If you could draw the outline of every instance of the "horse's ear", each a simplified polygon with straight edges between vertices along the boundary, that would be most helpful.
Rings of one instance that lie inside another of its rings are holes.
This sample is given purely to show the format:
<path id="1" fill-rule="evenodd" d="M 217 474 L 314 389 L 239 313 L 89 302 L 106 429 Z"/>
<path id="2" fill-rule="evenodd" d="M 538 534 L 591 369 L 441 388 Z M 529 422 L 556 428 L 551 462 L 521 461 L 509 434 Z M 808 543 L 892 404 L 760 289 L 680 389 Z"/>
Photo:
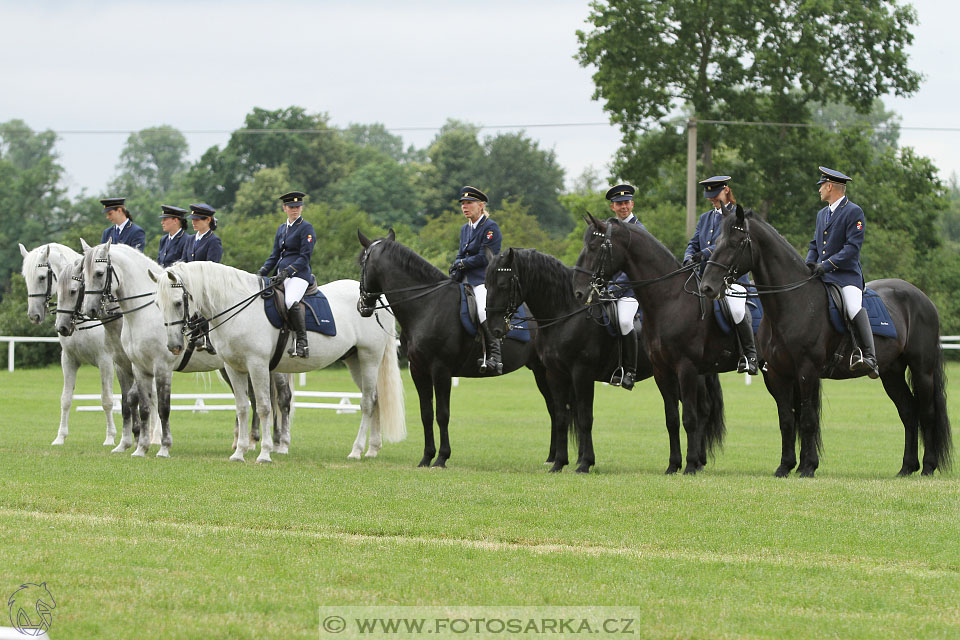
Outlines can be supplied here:
<path id="1" fill-rule="evenodd" d="M 600 225 L 599 221 L 588 211 L 587 214 L 588 218 L 587 220 L 587 224 L 592 226 L 599 227 Z"/>
<path id="2" fill-rule="evenodd" d="M 80 238 L 80 241 L 81 247 L 83 251 L 84 252 L 88 251 L 91 247 L 83 238 Z"/>
<path id="3" fill-rule="evenodd" d="M 357 233 L 358 239 L 360 243 L 364 248 L 368 248 L 371 242 L 361 231 L 358 227 Z"/>
<path id="4" fill-rule="evenodd" d="M 46 245 L 42 253 L 40 258 L 40 262 L 47 262 L 50 252 L 50 246 Z"/>
<path id="5" fill-rule="evenodd" d="M 396 236 L 395 232 L 393 228 L 390 228 L 387 235 L 387 239 L 392 242 L 396 240 Z"/>
<path id="6" fill-rule="evenodd" d="M 736 206 L 736 220 L 739 225 L 743 225 L 744 221 L 744 211 L 741 205 L 738 203 Z"/>
<path id="7" fill-rule="evenodd" d="M 151 269 L 147 269 L 148 274 L 150 278 L 153 282 L 157 283 L 159 282 L 159 278 L 157 274 L 152 270 Z"/>
<path id="8" fill-rule="evenodd" d="M 515 256 L 514 249 L 513 247 L 507 249 L 507 251 L 504 255 L 502 262 L 504 266 L 511 266 Z"/>
<path id="9" fill-rule="evenodd" d="M 496 255 L 489 247 L 490 246 L 485 246 L 483 250 L 488 263 L 492 262 L 495 259 Z"/>
<path id="10" fill-rule="evenodd" d="M 22 243 L 19 243 L 19 247 L 22 257 L 25 258 L 27 257 L 29 253 L 28 251 Z"/>
<path id="11" fill-rule="evenodd" d="M 176 283 L 177 281 L 175 276 L 172 272 L 168 271 L 164 271 L 169 279 L 172 283 Z"/>

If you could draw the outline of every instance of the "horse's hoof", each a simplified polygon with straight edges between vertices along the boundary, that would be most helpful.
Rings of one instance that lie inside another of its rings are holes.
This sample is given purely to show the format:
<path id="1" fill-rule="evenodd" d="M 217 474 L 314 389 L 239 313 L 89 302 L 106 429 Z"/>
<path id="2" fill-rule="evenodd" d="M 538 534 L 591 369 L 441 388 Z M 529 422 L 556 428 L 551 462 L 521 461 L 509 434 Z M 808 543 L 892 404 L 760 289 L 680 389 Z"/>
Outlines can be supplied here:
<path id="1" fill-rule="evenodd" d="M 108 438 L 103 442 L 103 446 L 107 447 L 107 446 L 111 447 L 115 446 L 116 443 L 114 438 Z"/>
<path id="2" fill-rule="evenodd" d="M 589 472 L 589 467 L 578 467 L 575 471 L 576 473 L 581 474 L 588 474 Z"/>
<path id="3" fill-rule="evenodd" d="M 65 440 L 66 439 L 62 436 L 58 436 L 51 444 L 51 446 L 59 446 L 64 444 Z"/>
<path id="4" fill-rule="evenodd" d="M 799 471 L 798 474 L 801 478 L 814 478 L 815 476 L 815 470 L 805 470 L 803 471 Z"/>
<path id="5" fill-rule="evenodd" d="M 287 445 L 280 445 L 275 449 L 275 453 L 280 454 L 288 454 L 289 450 Z"/>
<path id="6" fill-rule="evenodd" d="M 229 457 L 229 460 L 235 462 L 245 462 L 243 455 L 235 453 Z"/>
<path id="7" fill-rule="evenodd" d="M 791 469 L 782 465 L 775 470 L 774 476 L 778 478 L 785 478 L 789 476 Z"/>
<path id="8" fill-rule="evenodd" d="M 155 457 L 162 458 L 170 458 L 170 454 L 169 449 L 165 448 L 167 447 L 162 447 L 158 452 Z"/>
<path id="9" fill-rule="evenodd" d="M 700 469 L 696 465 L 688 465 L 683 472 L 684 475 L 696 475 Z"/>
<path id="10" fill-rule="evenodd" d="M 679 465 L 675 465 L 671 464 L 672 465 L 669 465 L 665 472 L 665 475 L 671 475 L 676 474 L 679 470 Z"/>
<path id="11" fill-rule="evenodd" d="M 131 454 L 131 457 L 145 457 L 148 450 L 143 448 L 139 447 Z"/>
<path id="12" fill-rule="evenodd" d="M 360 460 L 362 456 L 361 452 L 355 450 L 348 454 L 347 458 L 353 460 Z M 421 464 L 420 466 L 425 466 Z"/>
<path id="13" fill-rule="evenodd" d="M 564 465 L 560 464 L 554 464 L 549 470 L 550 473 L 558 473 L 562 472 Z"/>
<path id="14" fill-rule="evenodd" d="M 257 463 L 271 463 L 273 462 L 270 457 L 269 454 L 263 455 L 265 454 L 261 454 L 256 460 Z"/>
<path id="15" fill-rule="evenodd" d="M 370 458 L 376 458 L 379 452 L 379 449 L 368 449 L 366 453 L 365 452 L 365 457 Z"/>
<path id="16" fill-rule="evenodd" d="M 921 472 L 922 477 L 923 476 L 933 476 L 936 470 L 935 468 L 927 468 L 925 467 Z"/>
<path id="17" fill-rule="evenodd" d="M 437 468 L 446 469 L 446 465 L 444 461 L 438 459 L 438 460 L 434 462 L 431 466 L 431 468 Z"/>

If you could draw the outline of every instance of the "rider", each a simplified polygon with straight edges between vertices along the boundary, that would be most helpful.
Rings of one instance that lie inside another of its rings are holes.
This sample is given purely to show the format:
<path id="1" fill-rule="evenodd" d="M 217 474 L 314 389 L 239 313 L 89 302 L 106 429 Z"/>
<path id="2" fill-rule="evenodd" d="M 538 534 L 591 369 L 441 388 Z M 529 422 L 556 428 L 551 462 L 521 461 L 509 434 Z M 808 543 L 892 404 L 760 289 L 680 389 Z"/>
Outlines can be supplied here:
<path id="1" fill-rule="evenodd" d="M 112 225 L 103 231 L 101 243 L 106 243 L 109 239 L 114 244 L 125 244 L 142 252 L 145 244 L 145 233 L 143 229 L 134 223 L 131 215 L 125 205 L 125 198 L 108 198 L 99 200 L 104 207 L 103 211 L 107 219 Z"/>
<path id="2" fill-rule="evenodd" d="M 634 319 L 639 308 L 639 303 L 632 288 L 618 284 L 630 280 L 623 271 L 614 273 L 609 291 L 617 300 L 617 313 L 623 359 L 623 368 L 616 371 L 609 384 L 618 385 L 627 390 L 631 390 L 635 386 L 638 351 L 638 338 L 634 325 Z M 620 221 L 646 228 L 633 213 L 635 188 L 627 184 L 620 184 L 609 189 L 606 194 L 606 199 L 610 202 L 609 206 Z"/>
<path id="3" fill-rule="evenodd" d="M 221 239 L 213 232 L 217 226 L 215 211 L 210 205 L 202 204 L 190 204 L 191 215 L 189 216 L 196 234 L 187 237 L 183 244 L 183 251 L 180 258 L 183 262 L 205 261 L 220 262 L 223 254 Z M 210 340 L 208 322 L 204 321 L 198 328 L 203 334 L 203 341 L 195 347 L 199 351 L 206 351 L 211 354 L 217 354 Z"/>
<path id="4" fill-rule="evenodd" d="M 306 333 L 305 310 L 301 301 L 308 286 L 313 280 L 310 264 L 316 236 L 312 225 L 301 217 L 306 193 L 293 191 L 280 196 L 282 208 L 288 219 L 279 226 L 275 236 L 272 253 L 258 271 L 259 275 L 266 277 L 276 268 L 278 281 L 286 280 L 284 287 L 285 305 L 288 310 L 287 316 L 291 326 L 295 333 L 295 345 L 287 352 L 293 357 L 309 357 L 308 339 Z"/>
<path id="5" fill-rule="evenodd" d="M 735 212 L 736 199 L 727 183 L 733 178 L 729 176 L 714 176 L 699 182 L 704 186 L 704 195 L 715 207 L 700 216 L 695 232 L 684 254 L 683 262 L 684 266 L 694 263 L 701 263 L 698 272 L 702 273 L 704 266 L 714 251 L 721 231 L 721 222 L 724 215 Z M 746 285 L 750 281 L 745 273 L 738 279 L 738 283 L 730 284 L 726 290 L 725 299 L 739 339 L 741 354 L 737 368 L 738 373 L 758 374 L 758 360 L 753 331 L 752 315 L 746 312 Z"/>
<path id="6" fill-rule="evenodd" d="M 820 276 L 826 282 L 839 284 L 848 317 L 851 321 L 861 352 L 852 358 L 850 369 L 855 372 L 867 372 L 870 377 L 876 379 L 879 375 L 874 341 L 867 311 L 862 306 L 864 282 L 859 258 L 864 237 L 865 217 L 862 208 L 846 198 L 846 187 L 852 178 L 832 169 L 820 166 L 819 195 L 829 205 L 818 211 L 815 235 L 809 246 L 806 262 L 812 273 Z"/>
<path id="7" fill-rule="evenodd" d="M 186 216 L 188 212 L 184 209 L 167 205 L 161 205 L 162 212 L 160 216 L 161 227 L 165 233 L 160 239 L 157 262 L 163 267 L 168 267 L 180 260 L 183 252 L 183 247 L 187 240 L 186 227 Z"/>
<path id="8" fill-rule="evenodd" d="M 499 227 L 485 211 L 488 198 L 481 190 L 471 186 L 465 186 L 460 190 L 459 199 L 461 210 L 467 221 L 461 228 L 458 253 L 449 270 L 449 274 L 454 280 L 472 285 L 476 300 L 478 317 L 482 333 L 487 346 L 486 361 L 482 358 L 477 362 L 480 369 L 490 375 L 502 374 L 501 348 L 500 343 L 493 335 L 486 322 L 486 304 L 485 274 L 488 261 L 483 249 L 489 248 L 494 254 L 499 254 L 502 238 Z"/>

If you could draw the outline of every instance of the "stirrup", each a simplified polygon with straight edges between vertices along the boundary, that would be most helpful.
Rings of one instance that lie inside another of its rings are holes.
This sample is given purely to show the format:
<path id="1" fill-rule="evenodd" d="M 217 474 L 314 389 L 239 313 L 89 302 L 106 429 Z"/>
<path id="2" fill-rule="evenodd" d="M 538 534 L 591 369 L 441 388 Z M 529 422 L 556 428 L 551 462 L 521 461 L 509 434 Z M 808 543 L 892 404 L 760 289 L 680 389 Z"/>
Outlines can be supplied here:
<path id="1" fill-rule="evenodd" d="M 625 370 L 622 366 L 617 368 L 616 368 L 612 374 L 608 383 L 612 386 L 621 386 L 621 384 L 625 374 Z"/>
<path id="2" fill-rule="evenodd" d="M 751 364 L 750 359 L 745 355 L 741 355 L 737 367 L 737 373 L 742 374 L 757 375 L 759 372 L 756 360 Z"/>
<path id="3" fill-rule="evenodd" d="M 480 358 L 478 361 L 478 367 L 480 372 L 485 375 L 501 375 L 503 371 L 503 367 L 502 362 L 497 362 L 491 359 Z"/>

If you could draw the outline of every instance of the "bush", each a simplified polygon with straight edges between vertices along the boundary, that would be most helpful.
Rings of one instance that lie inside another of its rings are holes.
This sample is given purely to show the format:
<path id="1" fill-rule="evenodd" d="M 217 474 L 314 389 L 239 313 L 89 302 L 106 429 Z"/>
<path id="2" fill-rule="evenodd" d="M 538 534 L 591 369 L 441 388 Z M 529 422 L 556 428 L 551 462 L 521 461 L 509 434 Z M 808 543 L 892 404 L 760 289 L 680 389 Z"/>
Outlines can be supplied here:
<path id="1" fill-rule="evenodd" d="M 0 306 L 0 335 L 9 336 L 51 336 L 55 335 L 53 314 L 48 314 L 43 322 L 39 325 L 32 324 L 27 317 L 27 290 L 25 281 L 20 274 L 13 274 Z M 15 368 L 43 367 L 59 362 L 61 349 L 59 343 L 32 343 L 26 345 L 20 344 L 15 350 Z"/>

